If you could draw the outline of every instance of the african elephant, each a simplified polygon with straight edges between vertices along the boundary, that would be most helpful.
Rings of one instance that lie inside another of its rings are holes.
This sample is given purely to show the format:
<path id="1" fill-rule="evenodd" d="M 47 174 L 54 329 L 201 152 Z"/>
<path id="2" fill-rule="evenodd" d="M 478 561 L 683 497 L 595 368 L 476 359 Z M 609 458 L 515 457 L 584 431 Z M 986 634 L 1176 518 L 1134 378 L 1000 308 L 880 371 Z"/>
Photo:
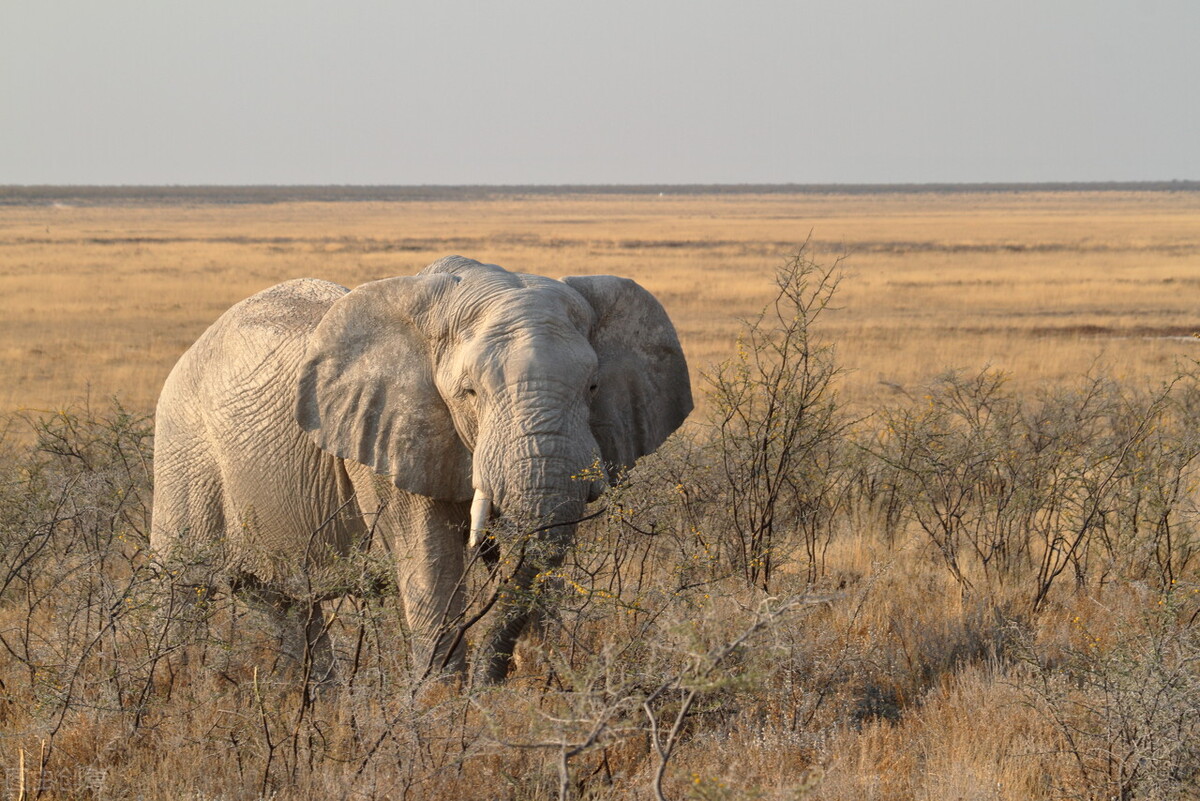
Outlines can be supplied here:
<path id="1" fill-rule="evenodd" d="M 319 602 L 348 591 L 336 570 L 358 551 L 388 552 L 411 635 L 414 664 L 420 672 L 461 674 L 467 669 L 463 635 L 465 557 L 492 521 L 518 521 L 542 555 L 519 564 L 475 649 L 480 681 L 498 682 L 506 675 L 514 645 L 531 614 L 527 598 L 538 572 L 559 565 L 587 502 L 600 495 L 606 477 L 659 446 L 693 409 L 687 367 L 674 328 L 657 299 L 631 280 L 612 276 L 568 277 L 558 281 L 450 255 L 414 275 L 374 281 L 352 289 L 316 279 L 291 280 L 255 295 L 226 311 L 183 355 L 165 382 L 157 407 L 152 547 L 160 554 L 203 553 L 194 583 L 210 585 L 215 575 L 291 617 L 294 632 L 304 631 L 318 678 L 329 674 L 333 663 Z"/>

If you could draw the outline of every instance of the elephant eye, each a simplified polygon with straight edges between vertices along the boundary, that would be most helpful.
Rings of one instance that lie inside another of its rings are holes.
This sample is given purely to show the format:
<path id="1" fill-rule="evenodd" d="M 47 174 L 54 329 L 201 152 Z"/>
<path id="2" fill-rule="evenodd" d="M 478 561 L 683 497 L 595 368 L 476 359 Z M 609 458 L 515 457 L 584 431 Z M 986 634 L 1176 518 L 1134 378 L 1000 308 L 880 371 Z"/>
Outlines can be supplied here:
<path id="1" fill-rule="evenodd" d="M 475 397 L 476 393 L 475 389 L 471 388 L 465 388 L 463 391 L 465 396 L 470 397 Z"/>

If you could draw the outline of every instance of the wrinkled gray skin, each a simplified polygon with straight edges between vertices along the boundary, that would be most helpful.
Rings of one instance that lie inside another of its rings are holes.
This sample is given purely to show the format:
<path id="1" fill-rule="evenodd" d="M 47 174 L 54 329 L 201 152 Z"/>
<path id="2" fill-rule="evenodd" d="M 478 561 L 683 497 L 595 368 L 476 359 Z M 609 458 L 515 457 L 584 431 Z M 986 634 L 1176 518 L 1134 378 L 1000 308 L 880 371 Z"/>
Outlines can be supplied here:
<path id="1" fill-rule="evenodd" d="M 503 679 L 516 640 L 531 613 L 523 598 L 538 571 L 559 564 L 586 504 L 603 490 L 603 471 L 593 480 L 577 478 L 599 462 L 610 475 L 656 447 L 684 421 L 692 406 L 686 365 L 674 329 L 658 301 L 631 280 L 608 276 L 553 279 L 518 273 L 455 256 L 440 260 L 415 276 L 374 281 L 352 290 L 313 278 L 291 281 L 259 293 L 224 313 L 181 358 L 164 385 L 157 409 L 152 546 L 158 553 L 191 562 L 182 581 L 204 586 L 218 577 L 264 602 L 283 619 L 304 625 L 315 679 L 328 677 L 333 662 L 318 601 L 356 588 L 339 569 L 357 549 L 390 554 L 410 629 L 418 672 L 465 671 L 462 578 L 472 500 L 533 531 L 542 555 L 523 559 L 477 648 L 482 681 Z M 511 564 L 521 550 L 515 542 L 499 542 Z"/>

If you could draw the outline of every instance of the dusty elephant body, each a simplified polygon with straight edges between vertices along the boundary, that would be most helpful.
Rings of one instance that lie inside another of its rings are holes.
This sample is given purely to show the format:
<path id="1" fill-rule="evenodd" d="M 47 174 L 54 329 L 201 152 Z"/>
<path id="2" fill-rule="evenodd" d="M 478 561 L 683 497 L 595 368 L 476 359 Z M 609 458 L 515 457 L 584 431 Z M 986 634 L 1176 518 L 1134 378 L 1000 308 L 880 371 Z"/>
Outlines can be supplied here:
<path id="1" fill-rule="evenodd" d="M 496 512 L 535 531 L 542 556 L 522 564 L 478 649 L 483 679 L 501 680 L 529 610 L 520 600 L 537 572 L 559 562 L 586 504 L 603 489 L 602 471 L 622 468 L 660 445 L 692 409 L 686 366 L 674 329 L 658 301 L 630 280 L 607 276 L 548 279 L 450 256 L 414 275 L 373 282 L 353 290 L 307 278 L 275 286 L 231 308 L 183 355 L 166 382 L 157 408 L 153 548 L 190 566 L 199 585 L 218 577 L 251 592 L 304 628 L 318 679 L 332 668 L 318 601 L 354 589 L 342 568 L 354 552 L 370 549 L 390 554 L 412 637 L 417 669 L 464 671 L 466 647 L 460 634 L 466 542 Z"/>

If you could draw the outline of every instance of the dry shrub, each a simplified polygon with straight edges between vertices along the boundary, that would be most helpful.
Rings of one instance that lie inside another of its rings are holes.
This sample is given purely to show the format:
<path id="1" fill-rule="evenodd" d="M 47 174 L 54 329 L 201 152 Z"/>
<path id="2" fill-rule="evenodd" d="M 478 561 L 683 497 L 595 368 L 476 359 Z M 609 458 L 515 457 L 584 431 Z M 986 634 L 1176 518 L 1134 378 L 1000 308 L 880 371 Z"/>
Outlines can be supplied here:
<path id="1" fill-rule="evenodd" d="M 817 338 L 814 325 L 831 304 L 840 279 L 839 262 L 824 268 L 809 256 L 806 243 L 775 274 L 776 298 L 754 318 L 744 322 L 735 356 L 706 373 L 709 401 L 710 456 L 720 485 L 728 555 L 750 583 L 769 593 L 775 589 L 775 570 L 802 542 L 808 581 L 815 580 L 822 572 L 832 519 L 839 510 L 845 484 L 844 434 L 849 425 L 835 390 L 840 371 L 831 346 Z"/>
<path id="2" fill-rule="evenodd" d="M 1028 704 L 1026 698 L 996 666 L 974 664 L 947 676 L 926 694 L 921 705 L 896 724 L 876 720 L 860 731 L 844 730 L 834 736 L 822 786 L 813 797 L 821 799 L 883 799 L 932 798 L 1018 801 L 1052 797 L 1053 778 L 1068 769 L 1067 756 L 1058 750 L 1059 738 L 1051 723 Z"/>
<path id="3" fill-rule="evenodd" d="M 1055 646 L 1026 639 L 1021 652 L 1030 669 L 1018 685 L 1058 731 L 1067 769 L 1055 778 L 1062 793 L 1088 798 L 1161 799 L 1195 797 L 1200 788 L 1200 587 L 1176 583 L 1159 592 L 1137 584 L 1117 585 L 1079 601 L 1073 614 L 1062 618 L 1051 635 Z"/>
<path id="4" fill-rule="evenodd" d="M 740 356 L 714 373 L 713 419 L 674 437 L 609 492 L 560 570 L 542 577 L 540 623 L 521 644 L 509 683 L 489 689 L 422 682 L 409 664 L 399 601 L 387 592 L 341 598 L 329 607 L 339 678 L 313 693 L 258 613 L 227 592 L 201 595 L 171 579 L 190 566 L 158 564 L 146 548 L 151 446 L 148 421 L 121 408 L 77 409 L 8 424 L 31 426 L 30 447 L 9 445 L 0 461 L 0 775 L 6 793 L 27 798 L 587 798 L 1175 798 L 1196 792 L 1198 695 L 1195 419 L 1200 395 L 1190 374 L 1151 392 L 1097 377 L 1031 398 L 1016 394 L 996 371 L 947 373 L 912 401 L 851 422 L 838 404 L 833 357 L 808 330 L 815 309 L 827 307 L 835 276 L 799 254 L 779 274 L 779 300 L 751 324 Z M 481 564 L 469 576 L 471 596 L 485 597 L 489 578 Z"/>
<path id="5" fill-rule="evenodd" d="M 1182 373 L 1162 387 L 1138 390 L 1099 376 L 1087 375 L 1077 387 L 1057 387 L 1030 400 L 1013 394 L 1003 373 L 986 369 L 974 374 L 953 371 L 934 379 L 921 400 L 883 412 L 883 424 L 868 447 L 878 456 L 879 482 L 900 498 L 895 516 L 913 521 L 926 535 L 965 596 L 976 592 L 995 598 L 1022 593 L 1029 610 L 1038 612 L 1064 573 L 1080 588 L 1110 580 L 1144 579 L 1162 585 L 1195 570 L 1198 544 L 1196 495 L 1200 437 L 1195 421 L 1200 389 L 1193 374 Z"/>

